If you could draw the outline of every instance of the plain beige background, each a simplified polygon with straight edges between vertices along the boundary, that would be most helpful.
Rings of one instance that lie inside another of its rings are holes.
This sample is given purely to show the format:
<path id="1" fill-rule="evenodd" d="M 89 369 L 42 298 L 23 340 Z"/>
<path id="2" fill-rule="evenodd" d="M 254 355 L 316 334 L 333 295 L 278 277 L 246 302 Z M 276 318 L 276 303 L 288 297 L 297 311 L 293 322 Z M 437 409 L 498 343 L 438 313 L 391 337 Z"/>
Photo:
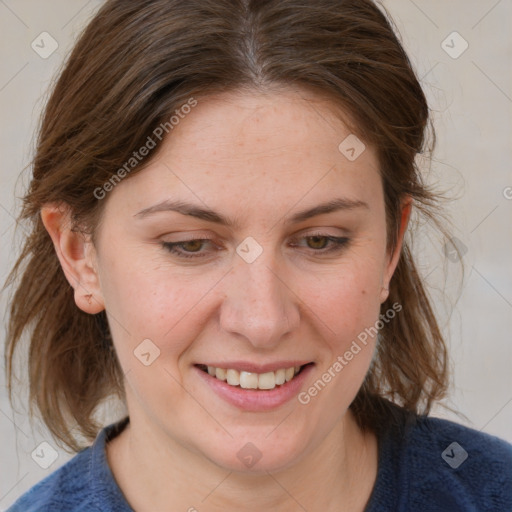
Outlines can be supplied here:
<path id="1" fill-rule="evenodd" d="M 465 419 L 438 407 L 433 413 L 512 441 L 512 178 L 511 163 L 512 77 L 511 0 L 385 0 L 384 4 L 393 17 L 433 109 L 438 143 L 428 180 L 438 184 L 454 198 L 448 205 L 454 227 L 453 232 L 463 250 L 466 275 L 460 290 L 458 286 L 459 266 L 443 248 L 443 240 L 435 237 L 427 224 L 415 248 L 450 344 L 454 384 L 450 397 L 445 403 L 464 414 Z M 0 97 L 1 117 L 0 134 L 1 162 L 0 217 L 1 255 L 0 276 L 3 282 L 15 258 L 23 231 L 14 239 L 14 218 L 19 210 L 21 197 L 29 179 L 29 169 L 23 170 L 30 160 L 37 121 L 49 83 L 80 30 L 102 3 L 98 0 L 0 0 L 0 32 L 1 46 Z M 19 495 L 71 457 L 60 449 L 43 428 L 31 426 L 23 409 L 13 411 L 7 399 L 3 377 L 0 398 L 0 511 L 6 509 Z M 30 454 L 43 442 L 48 442 L 56 451 L 56 461 L 45 470 L 35 463 Z M 59 46 L 53 54 L 44 59 L 32 49 L 31 42 L 40 40 L 42 31 L 49 33 Z M 7 297 L 5 293 L 0 297 L 0 307 L 5 316 Z M 2 343 L 6 336 L 3 318 Z M 461 295 L 450 316 L 451 306 Z"/>

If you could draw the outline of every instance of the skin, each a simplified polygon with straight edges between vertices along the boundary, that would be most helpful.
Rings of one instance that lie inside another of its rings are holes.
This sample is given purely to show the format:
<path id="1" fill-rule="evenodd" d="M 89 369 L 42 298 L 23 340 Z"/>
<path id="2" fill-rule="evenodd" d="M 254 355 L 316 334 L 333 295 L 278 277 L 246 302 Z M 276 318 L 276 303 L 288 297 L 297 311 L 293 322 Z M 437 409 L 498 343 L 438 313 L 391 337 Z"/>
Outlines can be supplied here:
<path id="1" fill-rule="evenodd" d="M 375 149 L 370 146 L 354 161 L 349 161 L 337 147 L 351 133 L 327 101 L 304 91 L 281 90 L 270 93 L 231 93 L 199 99 L 197 106 L 175 127 L 147 168 L 121 182 L 108 194 L 96 246 L 83 236 L 69 229 L 69 213 L 51 204 L 42 209 L 42 219 L 53 240 L 64 272 L 75 291 L 76 305 L 91 315 L 106 309 L 116 350 L 124 375 L 130 426 L 107 446 L 108 460 L 117 481 L 134 510 L 275 510 L 364 510 L 377 475 L 377 442 L 374 434 L 361 432 L 348 408 L 361 385 L 373 357 L 374 338 L 306 406 L 293 399 L 272 411 L 247 413 L 227 403 L 199 379 L 193 365 L 201 361 L 244 360 L 260 363 L 295 358 L 316 363 L 301 391 L 305 391 L 344 353 L 363 330 L 375 324 L 398 258 L 410 211 L 410 201 L 404 201 L 398 246 L 393 253 L 387 252 L 384 198 Z M 171 212 L 161 212 L 139 219 L 136 212 L 169 198 L 192 202 L 237 220 L 239 226 L 232 228 Z M 293 224 L 285 224 L 292 214 L 340 196 L 365 202 L 367 207 L 336 211 Z M 182 252 L 203 252 L 203 257 L 183 259 L 161 246 L 163 241 L 175 242 L 187 239 L 211 238 L 213 243 L 182 245 Z M 248 263 L 236 254 L 236 247 L 250 235 L 264 250 L 254 262 Z M 160 349 L 160 356 L 146 367 L 132 353 L 148 337 Z M 250 441 L 263 455 L 253 468 L 245 467 L 236 453 Z M 320 251 L 332 246 L 326 239 L 305 238 L 319 232 L 351 239 L 342 249 L 321 255 Z"/>

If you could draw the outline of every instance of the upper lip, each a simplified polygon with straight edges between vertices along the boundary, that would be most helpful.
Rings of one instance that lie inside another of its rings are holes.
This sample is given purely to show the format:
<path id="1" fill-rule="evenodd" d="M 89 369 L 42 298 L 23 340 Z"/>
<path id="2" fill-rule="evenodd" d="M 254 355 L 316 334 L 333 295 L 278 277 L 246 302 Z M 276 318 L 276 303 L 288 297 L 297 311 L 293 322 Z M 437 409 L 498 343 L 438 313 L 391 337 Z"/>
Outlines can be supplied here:
<path id="1" fill-rule="evenodd" d="M 216 362 L 200 363 L 206 366 L 210 366 L 225 369 L 234 369 L 251 373 L 262 373 L 273 372 L 280 369 L 285 369 L 298 366 L 302 366 L 313 362 L 309 361 L 285 360 L 287 361 L 281 361 L 262 364 L 256 364 L 252 362 L 242 361 L 220 362 Z"/>

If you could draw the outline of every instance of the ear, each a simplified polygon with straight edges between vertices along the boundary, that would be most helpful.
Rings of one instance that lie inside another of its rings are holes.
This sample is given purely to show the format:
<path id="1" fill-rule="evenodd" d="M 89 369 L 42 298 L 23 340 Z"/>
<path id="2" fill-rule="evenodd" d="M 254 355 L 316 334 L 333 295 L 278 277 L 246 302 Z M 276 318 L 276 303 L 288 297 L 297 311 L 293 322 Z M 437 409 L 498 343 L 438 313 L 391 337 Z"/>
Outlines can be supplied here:
<path id="1" fill-rule="evenodd" d="M 71 214 L 70 207 L 63 205 L 49 204 L 41 207 L 41 219 L 52 240 L 61 265 L 67 280 L 74 289 L 75 304 L 83 311 L 90 314 L 95 314 L 105 309 L 103 297 L 100 290 L 98 274 L 96 268 L 96 251 L 88 236 L 72 229 Z"/>
<path id="2" fill-rule="evenodd" d="M 396 246 L 392 254 L 388 254 L 388 258 L 386 260 L 386 266 L 384 270 L 383 280 L 380 300 L 382 304 L 389 297 L 389 284 L 393 275 L 399 260 L 403 243 L 404 236 L 408 225 L 412 208 L 412 198 L 408 196 L 402 201 L 401 212 L 401 220 Z"/>

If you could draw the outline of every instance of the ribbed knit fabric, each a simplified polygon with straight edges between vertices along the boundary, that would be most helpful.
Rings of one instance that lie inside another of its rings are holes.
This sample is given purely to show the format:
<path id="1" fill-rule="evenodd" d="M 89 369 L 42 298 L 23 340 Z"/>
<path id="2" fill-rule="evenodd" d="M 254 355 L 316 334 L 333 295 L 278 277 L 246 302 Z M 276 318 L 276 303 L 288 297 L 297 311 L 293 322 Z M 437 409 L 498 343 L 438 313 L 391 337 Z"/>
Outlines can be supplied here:
<path id="1" fill-rule="evenodd" d="M 443 419 L 412 415 L 406 416 L 401 426 L 389 426 L 379 433 L 379 462 L 377 479 L 365 512 L 512 512 L 512 445 L 501 439 Z"/>
<path id="2" fill-rule="evenodd" d="M 512 445 L 498 438 L 446 420 L 401 413 L 402 423 L 389 425 L 378 432 L 379 452 L 378 476 L 365 512 L 512 512 Z M 6 512 L 128 512 L 132 511 L 115 481 L 107 462 L 105 444 L 123 430 L 127 423 L 128 418 L 102 430 L 92 446 L 82 451 L 72 459 L 29 490 L 10 507 Z M 171 503 L 168 510 L 174 511 Z"/>
<path id="3" fill-rule="evenodd" d="M 21 496 L 6 512 L 134 512 L 126 501 L 114 478 L 107 461 L 105 445 L 111 439 L 120 433 L 128 423 L 127 417 L 120 422 L 109 426 L 100 431 L 93 445 L 77 454 L 70 460 Z"/>

